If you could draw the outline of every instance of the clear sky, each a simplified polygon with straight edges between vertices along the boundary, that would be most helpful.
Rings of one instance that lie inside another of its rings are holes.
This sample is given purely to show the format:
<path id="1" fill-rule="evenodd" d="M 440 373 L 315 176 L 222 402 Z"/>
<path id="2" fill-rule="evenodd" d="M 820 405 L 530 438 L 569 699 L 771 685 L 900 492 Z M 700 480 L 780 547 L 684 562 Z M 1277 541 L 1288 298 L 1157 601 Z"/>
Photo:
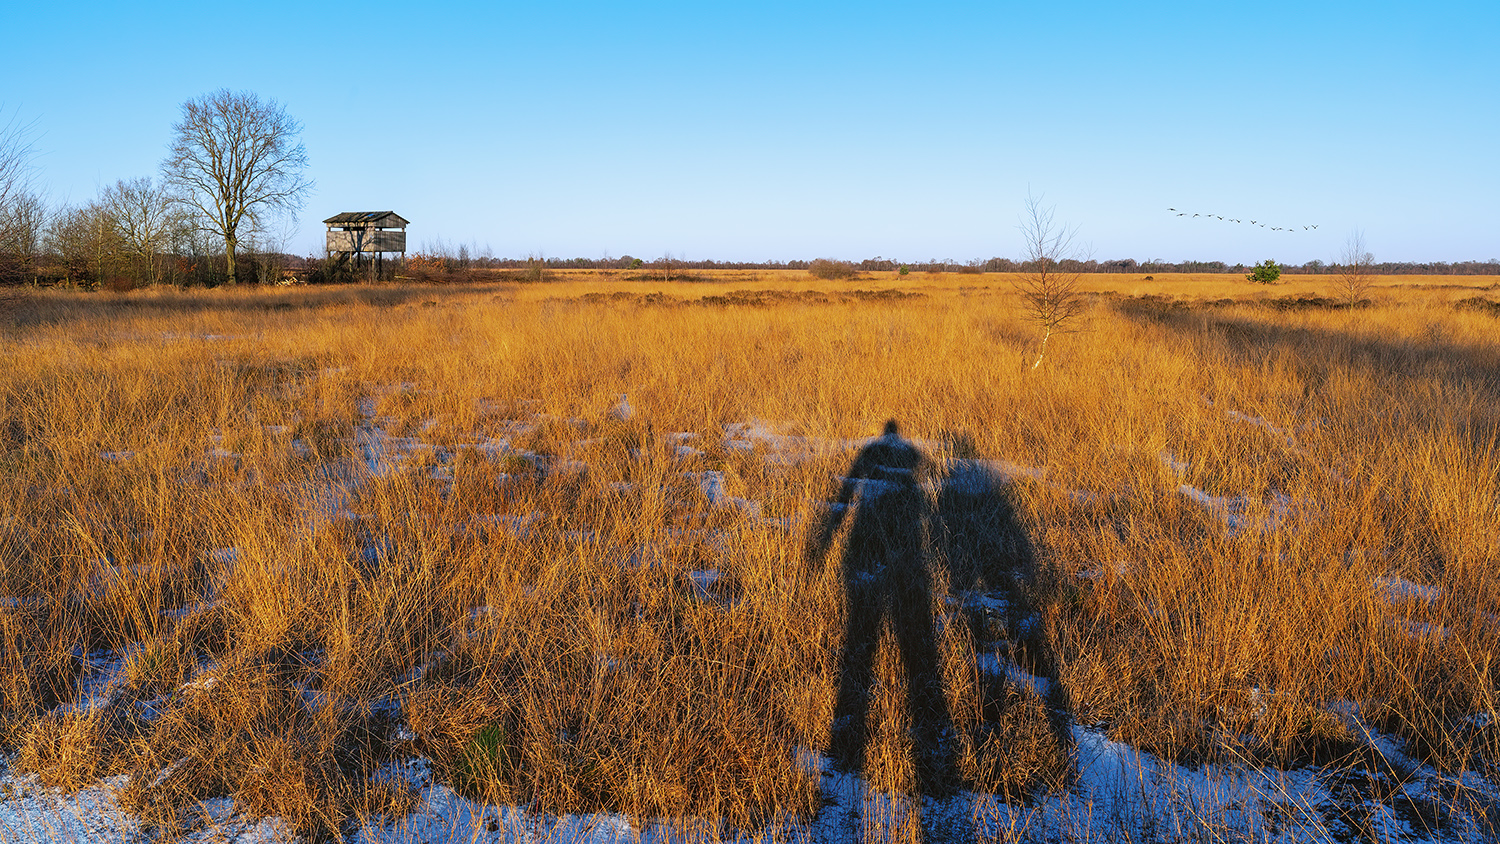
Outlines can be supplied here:
<path id="1" fill-rule="evenodd" d="M 393 209 L 410 220 L 412 244 L 469 243 L 501 256 L 714 258 L 718 260 L 1019 257 L 1018 217 L 1029 190 L 1043 196 L 1096 258 L 1331 261 L 1356 226 L 1379 261 L 1488 260 L 1500 253 L 1500 1 L 1080 2 L 429 3 L 82 3 L 17 0 L 5 11 L 6 46 L 0 93 L 4 114 L 34 125 L 37 183 L 56 201 L 86 202 L 117 179 L 156 174 L 183 101 L 223 87 L 277 100 L 301 123 L 315 189 L 287 245 L 298 254 L 322 249 L 321 219 L 344 210 Z M 1298 228 L 1295 234 L 1171 214 L 1167 207 Z"/>

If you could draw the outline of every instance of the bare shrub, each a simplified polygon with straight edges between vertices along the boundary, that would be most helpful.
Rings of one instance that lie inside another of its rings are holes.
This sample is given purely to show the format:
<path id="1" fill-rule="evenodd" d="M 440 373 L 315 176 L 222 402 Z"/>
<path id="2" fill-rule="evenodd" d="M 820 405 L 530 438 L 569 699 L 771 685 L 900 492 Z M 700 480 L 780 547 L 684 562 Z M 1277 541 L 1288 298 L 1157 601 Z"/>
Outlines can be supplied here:
<path id="1" fill-rule="evenodd" d="M 541 283 L 551 279 L 551 273 L 548 272 L 546 258 L 538 253 L 527 257 L 525 266 L 517 276 L 521 280 L 530 283 Z"/>
<path id="2" fill-rule="evenodd" d="M 1054 208 L 1042 206 L 1040 197 L 1028 195 L 1020 226 L 1025 252 L 1025 260 L 1020 277 L 1013 285 L 1023 302 L 1027 318 L 1041 330 L 1042 336 L 1032 370 L 1037 369 L 1043 361 L 1051 336 L 1070 330 L 1074 322 L 1084 311 L 1086 303 L 1080 287 L 1081 271 L 1062 268 L 1065 261 L 1077 262 L 1073 250 L 1075 231 L 1054 221 Z"/>
<path id="3" fill-rule="evenodd" d="M 851 262 L 820 258 L 810 262 L 807 268 L 808 274 L 816 278 L 827 280 L 843 280 L 855 277 L 858 272 L 858 267 Z"/>
<path id="4" fill-rule="evenodd" d="M 1364 300 L 1374 280 L 1374 268 L 1375 262 L 1373 254 L 1366 249 L 1363 231 L 1356 229 L 1348 236 L 1339 259 L 1335 266 L 1335 271 L 1337 278 L 1336 287 L 1340 299 L 1349 307 L 1355 307 Z"/>

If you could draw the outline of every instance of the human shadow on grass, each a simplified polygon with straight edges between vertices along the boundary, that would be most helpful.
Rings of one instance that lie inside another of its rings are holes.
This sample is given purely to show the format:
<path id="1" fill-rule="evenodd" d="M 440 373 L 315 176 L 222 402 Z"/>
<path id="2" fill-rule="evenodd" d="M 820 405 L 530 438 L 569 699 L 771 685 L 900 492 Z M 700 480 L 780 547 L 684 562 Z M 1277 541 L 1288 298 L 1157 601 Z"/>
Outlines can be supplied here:
<path id="1" fill-rule="evenodd" d="M 807 552 L 811 568 L 821 571 L 847 523 L 841 563 L 845 600 L 845 622 L 830 750 L 836 761 L 850 773 L 866 773 L 873 724 L 869 723 L 877 679 L 876 655 L 883 630 L 888 630 L 905 677 L 905 716 L 909 725 L 916 787 L 926 795 L 947 795 L 963 782 L 956 765 L 959 741 L 943 685 L 943 657 L 939 642 L 943 621 L 934 612 L 934 592 L 946 584 L 946 594 L 955 597 L 1001 591 L 1009 593 L 1032 566 L 1032 546 L 1011 505 L 1007 481 L 973 461 L 955 461 L 944 473 L 938 463 L 902 435 L 893 419 L 880 436 L 861 449 L 841 482 L 838 494 L 810 535 Z M 981 612 L 968 614 L 977 631 L 984 623 Z"/>

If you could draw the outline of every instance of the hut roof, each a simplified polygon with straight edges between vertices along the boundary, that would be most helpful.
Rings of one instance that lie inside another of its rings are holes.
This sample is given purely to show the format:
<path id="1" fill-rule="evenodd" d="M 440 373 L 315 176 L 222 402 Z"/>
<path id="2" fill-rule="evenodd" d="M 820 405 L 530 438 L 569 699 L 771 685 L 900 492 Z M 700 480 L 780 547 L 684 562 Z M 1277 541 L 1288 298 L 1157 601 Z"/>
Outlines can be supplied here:
<path id="1" fill-rule="evenodd" d="M 387 227 L 405 227 L 410 223 L 392 211 L 362 211 L 358 212 L 344 212 L 325 219 L 324 223 L 330 225 L 343 225 L 360 224 L 364 226 Z"/>

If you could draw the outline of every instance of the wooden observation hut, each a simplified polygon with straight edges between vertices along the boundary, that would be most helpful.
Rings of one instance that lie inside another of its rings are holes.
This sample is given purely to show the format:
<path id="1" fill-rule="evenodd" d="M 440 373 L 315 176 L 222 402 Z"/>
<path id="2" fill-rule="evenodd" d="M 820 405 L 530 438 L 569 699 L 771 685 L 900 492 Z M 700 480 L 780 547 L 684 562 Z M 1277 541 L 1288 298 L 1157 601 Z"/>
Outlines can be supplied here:
<path id="1" fill-rule="evenodd" d="M 410 222 L 391 211 L 368 211 L 364 212 L 346 212 L 335 215 L 322 221 L 327 225 L 326 248 L 330 255 L 337 255 L 340 264 L 353 258 L 357 264 L 360 256 L 366 253 L 372 253 L 378 266 L 382 253 L 393 252 L 406 253 L 406 228 Z"/>

